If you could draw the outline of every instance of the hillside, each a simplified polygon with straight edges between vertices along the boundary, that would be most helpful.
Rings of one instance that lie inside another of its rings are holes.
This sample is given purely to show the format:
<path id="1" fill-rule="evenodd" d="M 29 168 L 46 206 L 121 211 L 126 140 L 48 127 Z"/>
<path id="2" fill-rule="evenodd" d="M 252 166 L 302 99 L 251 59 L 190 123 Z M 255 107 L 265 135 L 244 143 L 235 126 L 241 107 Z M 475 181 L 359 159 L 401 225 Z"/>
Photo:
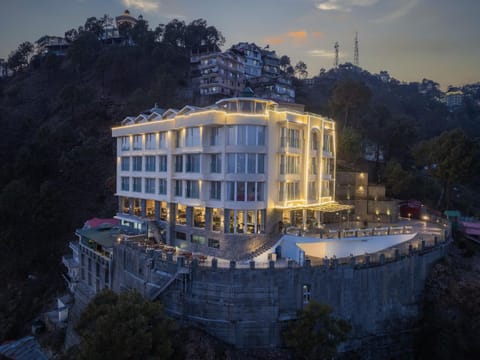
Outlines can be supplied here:
<path id="1" fill-rule="evenodd" d="M 128 115 L 135 115 L 152 107 L 179 108 L 186 104 L 197 105 L 200 100 L 189 89 L 189 50 L 205 39 L 192 36 L 186 43 L 177 40 L 173 21 L 158 32 L 150 30 L 146 22 L 131 34 L 137 46 L 107 45 L 100 42 L 93 31 L 84 31 L 74 39 L 66 57 L 51 55 L 33 58 L 27 66 L 18 68 L 13 77 L 0 79 L 0 121 L 3 131 L 0 146 L 0 274 L 4 280 L 0 285 L 0 303 L 7 304 L 0 309 L 0 341 L 17 337 L 27 330 L 28 323 L 63 285 L 59 274 L 63 271 L 60 261 L 75 230 L 88 218 L 112 216 L 116 211 L 115 186 L 115 147 L 110 128 Z M 339 157 L 353 168 L 359 166 L 359 155 L 367 142 L 383 154 L 384 161 L 377 156 L 373 178 L 386 183 L 391 196 L 418 198 L 434 205 L 441 195 L 440 178 L 432 177 L 419 166 L 412 150 L 422 141 L 434 138 L 445 131 L 461 127 L 475 145 L 480 135 L 480 94 L 475 92 L 461 109 L 451 113 L 437 98 L 435 92 L 420 95 L 417 84 L 403 84 L 393 79 L 386 82 L 358 67 L 343 66 L 319 74 L 312 86 L 307 86 L 302 80 L 294 79 L 298 103 L 305 104 L 306 110 L 330 116 L 339 122 Z M 479 213 L 479 173 L 472 167 L 471 172 L 449 184 L 449 190 L 456 188 L 450 204 L 472 215 Z M 211 30 L 206 40 L 222 45 L 222 37 L 211 37 Z M 478 152 L 471 156 L 478 160 Z"/>

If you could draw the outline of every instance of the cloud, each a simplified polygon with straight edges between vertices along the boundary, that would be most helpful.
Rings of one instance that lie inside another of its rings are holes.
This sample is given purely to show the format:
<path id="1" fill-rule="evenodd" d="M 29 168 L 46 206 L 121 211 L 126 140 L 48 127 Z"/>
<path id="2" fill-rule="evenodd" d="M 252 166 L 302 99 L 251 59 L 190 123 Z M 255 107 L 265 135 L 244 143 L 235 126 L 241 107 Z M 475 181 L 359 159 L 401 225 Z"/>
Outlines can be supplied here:
<path id="1" fill-rule="evenodd" d="M 375 22 L 380 23 L 392 21 L 396 19 L 406 15 L 418 4 L 419 0 L 410 0 L 410 1 L 406 3 L 402 3 L 403 5 L 385 16 L 376 20 Z"/>
<path id="2" fill-rule="evenodd" d="M 309 50 L 308 53 L 310 56 L 317 57 L 333 58 L 335 55 L 334 51 L 329 51 L 322 49 L 312 49 L 314 50 Z"/>
<path id="3" fill-rule="evenodd" d="M 307 38 L 308 35 L 306 31 L 302 30 L 298 31 L 291 31 L 286 33 L 286 36 L 290 38 L 295 42 L 300 42 L 300 43 L 304 42 Z"/>
<path id="4" fill-rule="evenodd" d="M 151 0 L 122 0 L 123 5 L 127 7 L 128 8 L 135 8 L 141 10 L 145 12 L 150 12 L 158 10 L 160 7 L 160 3 L 159 1 Z"/>
<path id="5" fill-rule="evenodd" d="M 286 43 L 293 44 L 291 45 L 297 46 L 302 45 L 310 39 L 317 39 L 322 37 L 323 33 L 319 31 L 309 32 L 305 30 L 294 30 L 296 31 L 291 31 L 281 34 L 272 36 L 268 36 L 263 39 L 264 42 L 271 45 L 280 45 Z"/>
<path id="6" fill-rule="evenodd" d="M 380 0 L 322 0 L 317 2 L 316 8 L 322 11 L 337 11 L 348 12 L 352 11 L 352 7 L 368 7 L 376 4 Z"/>

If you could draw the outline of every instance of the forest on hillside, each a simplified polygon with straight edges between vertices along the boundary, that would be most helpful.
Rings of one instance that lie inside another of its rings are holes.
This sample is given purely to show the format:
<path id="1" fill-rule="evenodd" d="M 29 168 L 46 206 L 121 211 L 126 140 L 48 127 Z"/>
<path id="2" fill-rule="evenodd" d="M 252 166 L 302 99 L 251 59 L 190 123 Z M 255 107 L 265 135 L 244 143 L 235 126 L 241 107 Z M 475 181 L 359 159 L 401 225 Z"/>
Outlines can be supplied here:
<path id="1" fill-rule="evenodd" d="M 66 253 L 75 229 L 81 227 L 85 220 L 94 217 L 110 217 L 116 212 L 115 188 L 115 146 L 110 129 L 126 116 L 135 115 L 156 105 L 165 108 L 179 108 L 186 104 L 197 105 L 200 99 L 190 89 L 190 50 L 203 45 L 223 45 L 225 41 L 220 31 L 200 18 L 188 24 L 176 19 L 152 29 L 146 20 L 140 20 L 135 27 L 122 29 L 122 35 L 132 40 L 133 45 L 108 45 L 98 40 L 102 20 L 92 17 L 83 26 L 65 32 L 70 45 L 66 56 L 47 55 L 32 57 L 32 44 L 22 43 L 11 55 L 8 62 L 14 76 L 0 79 L 0 120 L 2 131 L 0 147 L 0 274 L 3 280 L 0 284 L 0 341 L 17 337 L 25 332 L 29 322 L 63 286 L 61 256 Z M 417 84 L 405 84 L 393 79 L 387 82 L 357 67 L 344 65 L 339 68 L 319 71 L 312 86 L 305 84 L 306 68 L 296 66 L 298 78 L 288 69 L 297 93 L 296 102 L 304 104 L 306 110 L 331 117 L 338 122 L 339 158 L 342 167 L 349 169 L 362 168 L 365 164 L 360 155 L 367 144 L 375 150 L 372 181 L 386 183 L 389 196 L 403 199 L 416 198 L 437 209 L 455 208 L 470 216 L 480 216 L 479 138 L 480 130 L 480 87 L 471 93 L 460 108 L 450 111 L 438 98 L 438 87 L 431 92 L 419 93 Z"/>

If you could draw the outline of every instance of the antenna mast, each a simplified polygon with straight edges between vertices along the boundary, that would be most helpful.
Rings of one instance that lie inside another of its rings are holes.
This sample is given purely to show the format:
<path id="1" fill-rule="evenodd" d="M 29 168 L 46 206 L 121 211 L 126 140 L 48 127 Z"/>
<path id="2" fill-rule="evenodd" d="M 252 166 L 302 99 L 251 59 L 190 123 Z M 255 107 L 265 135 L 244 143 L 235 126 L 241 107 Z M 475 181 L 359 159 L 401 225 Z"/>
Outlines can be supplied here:
<path id="1" fill-rule="evenodd" d="M 335 51 L 334 68 L 338 68 L 339 62 L 339 46 L 338 42 L 335 42 L 334 47 Z"/>
<path id="2" fill-rule="evenodd" d="M 358 32 L 355 33 L 355 38 L 354 55 L 354 65 L 359 66 L 359 55 L 358 38 Z"/>

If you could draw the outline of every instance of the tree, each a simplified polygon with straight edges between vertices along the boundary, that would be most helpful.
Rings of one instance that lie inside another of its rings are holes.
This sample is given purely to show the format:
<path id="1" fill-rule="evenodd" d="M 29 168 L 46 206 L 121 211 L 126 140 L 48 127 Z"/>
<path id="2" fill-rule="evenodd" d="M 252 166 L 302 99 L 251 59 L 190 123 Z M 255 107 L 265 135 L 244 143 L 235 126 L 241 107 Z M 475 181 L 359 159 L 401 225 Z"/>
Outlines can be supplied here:
<path id="1" fill-rule="evenodd" d="M 171 45 L 177 47 L 185 47 L 185 37 L 186 27 L 185 22 L 177 19 L 173 19 L 165 26 L 163 34 L 163 42 Z"/>
<path id="2" fill-rule="evenodd" d="M 119 295 L 107 289 L 100 292 L 89 304 L 82 314 L 76 327 L 81 339 L 78 359 L 148 359 L 159 358 L 166 359 L 170 358 L 173 352 L 171 333 L 175 328 L 173 321 L 167 318 L 163 312 L 163 306 L 159 303 L 146 300 L 136 291 L 125 292 Z"/>
<path id="3" fill-rule="evenodd" d="M 308 77 L 307 65 L 302 61 L 300 60 L 295 66 L 295 74 L 296 74 L 298 78 L 300 78 L 304 79 Z"/>
<path id="4" fill-rule="evenodd" d="M 72 28 L 64 33 L 65 40 L 69 43 L 72 43 L 78 36 L 78 32 L 76 29 Z"/>
<path id="5" fill-rule="evenodd" d="M 354 162 L 359 159 L 362 155 L 362 137 L 354 128 L 349 127 L 344 129 L 339 132 L 338 137 L 338 158 L 344 160 L 348 162 Z"/>
<path id="6" fill-rule="evenodd" d="M 96 36 L 98 39 L 102 35 L 104 31 L 103 27 L 104 23 L 102 19 L 98 19 L 95 17 L 89 17 L 86 21 L 84 25 L 84 31 L 90 32 Z"/>
<path id="7" fill-rule="evenodd" d="M 298 311 L 297 318 L 284 334 L 285 343 L 294 349 L 300 358 L 305 359 L 332 359 L 337 353 L 337 348 L 340 343 L 346 340 L 351 327 L 349 323 L 342 319 L 338 319 L 332 316 L 332 308 L 326 304 L 322 304 L 313 300 L 303 309 Z"/>
<path id="8" fill-rule="evenodd" d="M 348 126 L 349 118 L 352 111 L 368 104 L 372 95 L 371 90 L 366 85 L 361 82 L 352 80 L 346 80 L 337 84 L 333 91 L 331 99 L 331 103 L 334 109 L 334 113 L 337 110 L 343 111 L 344 115 L 343 120 L 343 127 Z"/>
<path id="9" fill-rule="evenodd" d="M 450 206 L 450 197 L 453 184 L 465 182 L 473 174 L 477 174 L 479 160 L 478 143 L 469 138 L 462 129 L 457 128 L 444 133 L 439 136 L 427 141 L 420 143 L 414 150 L 414 156 L 417 161 L 417 164 L 427 169 L 428 174 L 441 182 L 442 186 L 442 191 L 438 201 L 438 207 L 445 209 Z"/>
<path id="10" fill-rule="evenodd" d="M 290 58 L 286 55 L 282 55 L 280 59 L 280 66 L 281 70 L 285 73 L 287 72 L 287 69 L 290 65 L 291 67 L 291 62 Z"/>
<path id="11" fill-rule="evenodd" d="M 20 44 L 17 49 L 10 54 L 7 61 L 7 65 L 12 71 L 17 72 L 27 67 L 31 55 L 32 55 L 34 47 L 31 43 L 27 41 Z"/>
<path id="12" fill-rule="evenodd" d="M 136 45 L 145 50 L 150 50 L 154 45 L 155 37 L 155 33 L 149 29 L 148 22 L 142 19 L 137 21 L 133 28 L 130 30 L 130 34 L 131 38 Z"/>

